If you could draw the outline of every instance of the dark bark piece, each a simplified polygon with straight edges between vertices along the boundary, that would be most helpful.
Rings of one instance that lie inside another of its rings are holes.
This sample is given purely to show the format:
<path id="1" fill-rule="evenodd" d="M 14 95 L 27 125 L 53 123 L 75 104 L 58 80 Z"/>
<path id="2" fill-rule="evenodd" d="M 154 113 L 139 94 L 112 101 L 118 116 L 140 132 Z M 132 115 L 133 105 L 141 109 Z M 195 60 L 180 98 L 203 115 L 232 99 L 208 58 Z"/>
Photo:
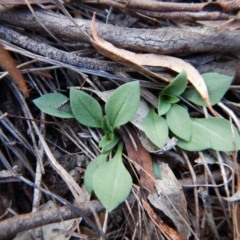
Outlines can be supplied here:
<path id="1" fill-rule="evenodd" d="M 240 51 L 240 30 L 230 31 L 227 30 L 213 29 L 173 28 L 174 27 L 160 28 L 155 30 L 149 29 L 142 29 L 118 27 L 108 24 L 103 24 L 97 23 L 97 30 L 100 37 L 118 47 L 128 49 L 135 51 L 166 54 L 172 54 L 176 55 L 181 54 L 187 54 L 201 52 L 233 52 Z M 90 42 L 86 34 L 91 35 L 91 21 L 75 19 L 79 26 L 80 27 L 75 26 L 68 18 L 63 15 L 49 11 L 37 9 L 36 14 L 40 21 L 55 35 L 69 41 L 81 41 Z M 28 10 L 13 9 L 5 11 L 0 14 L 0 20 L 12 25 L 34 30 L 41 30 L 43 29 Z"/>

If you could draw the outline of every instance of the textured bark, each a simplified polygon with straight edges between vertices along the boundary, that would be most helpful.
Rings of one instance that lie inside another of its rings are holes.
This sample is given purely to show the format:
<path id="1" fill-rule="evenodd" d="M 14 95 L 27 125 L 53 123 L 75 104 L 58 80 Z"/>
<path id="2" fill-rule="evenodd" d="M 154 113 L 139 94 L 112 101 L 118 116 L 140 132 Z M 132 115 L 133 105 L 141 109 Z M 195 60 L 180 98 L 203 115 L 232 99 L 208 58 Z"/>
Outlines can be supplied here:
<path id="1" fill-rule="evenodd" d="M 80 57 L 73 53 L 60 50 L 47 44 L 36 41 L 26 36 L 20 34 L 15 31 L 4 26 L 0 25 L 0 39 L 3 39 L 7 41 L 25 49 L 31 52 L 57 61 L 75 66 L 81 68 L 96 70 L 115 72 L 123 71 L 130 72 L 134 70 L 117 63 L 113 62 L 84 57 Z M 147 70 L 159 72 L 163 70 L 163 68 L 157 67 L 146 66 Z M 190 59 L 189 62 L 195 62 Z"/>
<path id="2" fill-rule="evenodd" d="M 45 57 L 52 59 L 75 66 L 82 68 L 97 70 L 110 71 L 114 72 L 115 71 L 126 71 L 129 69 L 117 63 L 107 61 L 103 61 L 95 59 L 80 57 L 75 54 L 69 53 L 58 49 L 51 46 L 34 40 L 26 36 L 24 36 L 6 27 L 0 25 L 0 37 L 12 43 L 25 49 Z"/>
<path id="3" fill-rule="evenodd" d="M 61 222 L 62 221 L 77 218 L 80 216 L 67 207 L 60 207 L 58 208 L 50 209 L 22 215 L 12 217 L 0 222 L 0 240 L 10 239 L 14 237 L 17 233 L 28 230 L 38 227 L 53 223 Z M 96 212 L 100 212 L 104 210 L 104 208 L 100 202 L 96 201 L 94 201 L 92 206 L 93 206 L 96 211 Z M 82 203 L 81 207 L 81 211 L 83 211 L 89 217 L 92 213 L 90 209 L 87 204 L 83 203 Z"/>
<path id="4" fill-rule="evenodd" d="M 137 13 L 138 13 L 152 17 L 164 19 L 166 19 L 184 22 L 185 21 L 200 21 L 206 20 L 210 21 L 223 20 L 227 20 L 229 19 L 229 15 L 224 13 L 216 12 L 164 12 L 156 11 L 142 10 L 138 10 Z"/>
<path id="5" fill-rule="evenodd" d="M 175 27 L 160 28 L 155 30 L 149 29 L 142 29 L 118 27 L 108 24 L 103 24 L 97 23 L 97 29 L 99 36 L 115 45 L 115 46 L 136 51 L 153 53 L 172 54 L 187 54 L 201 52 L 233 52 L 240 51 L 240 30 L 233 31 L 213 29 L 173 28 Z M 74 25 L 68 18 L 60 14 L 40 9 L 36 10 L 36 14 L 40 21 L 55 35 L 65 40 L 90 42 L 86 33 L 90 36 L 91 32 L 90 26 L 91 22 L 90 20 L 75 19 L 79 26 Z M 28 10 L 18 9 L 6 10 L 0 14 L 0 21 L 16 26 L 23 27 L 27 29 L 38 30 L 42 30 L 42 28 L 33 15 Z"/>
<path id="6" fill-rule="evenodd" d="M 28 230 L 38 227 L 53 223 L 55 223 L 80 217 L 76 212 L 72 210 L 68 207 L 64 206 L 65 207 L 61 207 L 45 210 L 39 211 L 16 216 L 13 217 L 0 222 L 0 240 L 4 240 L 13 238 L 17 233 Z M 92 208 L 98 213 L 106 210 L 99 201 L 95 200 L 91 202 L 91 208 L 87 202 L 82 202 L 80 206 L 78 207 L 82 213 L 89 217 L 92 216 Z M 136 197 L 131 193 L 126 200 L 131 206 L 136 201 Z"/>

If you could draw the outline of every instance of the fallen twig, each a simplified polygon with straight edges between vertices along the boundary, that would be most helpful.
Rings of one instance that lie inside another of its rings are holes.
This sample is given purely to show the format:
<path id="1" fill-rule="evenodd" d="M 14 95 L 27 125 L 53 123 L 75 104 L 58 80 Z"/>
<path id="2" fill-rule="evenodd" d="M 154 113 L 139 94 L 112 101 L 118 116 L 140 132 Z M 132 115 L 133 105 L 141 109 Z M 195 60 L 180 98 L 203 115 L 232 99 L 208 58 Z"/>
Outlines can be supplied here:
<path id="1" fill-rule="evenodd" d="M 166 2 L 152 1 L 140 0 L 142 1 L 136 0 L 129 0 L 126 5 L 127 8 L 132 8 L 136 9 L 136 8 L 152 10 L 157 11 L 157 10 L 162 11 L 191 11 L 195 12 L 207 10 L 208 6 L 209 8 L 213 7 L 218 8 L 224 12 L 236 11 L 240 9 L 240 2 L 237 0 L 228 2 L 208 3 L 197 3 L 199 4 L 186 3 Z"/>
<path id="2" fill-rule="evenodd" d="M 176 55 L 181 54 L 187 54 L 199 52 L 233 52 L 240 51 L 240 44 L 239 40 L 240 36 L 240 30 L 229 31 L 218 29 L 204 29 L 182 28 L 176 28 L 170 27 L 153 30 L 151 29 L 142 29 L 118 27 L 108 24 L 103 24 L 97 23 L 97 29 L 100 37 L 110 42 L 118 47 L 138 51 L 151 53 L 172 54 Z M 74 19 L 79 26 L 75 26 L 68 18 L 63 15 L 46 10 L 36 9 L 35 12 L 40 21 L 44 22 L 46 27 L 54 34 L 66 40 L 73 41 L 89 42 L 89 39 L 85 36 L 91 34 L 91 28 L 90 30 L 91 20 Z M 1 12 L 0 21 L 16 26 L 39 31 L 43 30 L 39 23 L 35 20 L 29 11 L 21 9 L 12 9 Z"/>
<path id="3" fill-rule="evenodd" d="M 75 218 L 79 218 L 79 215 L 68 207 L 60 207 L 56 209 L 56 208 L 48 210 L 40 211 L 12 217 L 5 220 L 0 223 L 0 239 L 9 239 L 14 237 L 18 233 L 27 230 L 53 223 L 60 222 L 64 220 L 74 219 Z M 83 202 L 80 206 L 81 211 L 89 216 L 93 214 L 87 203 Z M 104 208 L 99 201 L 92 201 L 92 205 L 94 209 L 98 212 L 104 211 Z"/>

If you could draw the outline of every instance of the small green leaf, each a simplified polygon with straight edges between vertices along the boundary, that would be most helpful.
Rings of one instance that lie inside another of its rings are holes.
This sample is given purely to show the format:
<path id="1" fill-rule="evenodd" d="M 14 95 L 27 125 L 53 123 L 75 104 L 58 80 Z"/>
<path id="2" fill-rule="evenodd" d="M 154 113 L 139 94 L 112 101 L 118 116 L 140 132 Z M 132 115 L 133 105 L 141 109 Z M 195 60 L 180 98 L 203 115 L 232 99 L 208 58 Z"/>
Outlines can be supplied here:
<path id="1" fill-rule="evenodd" d="M 159 116 L 163 115 L 167 113 L 171 107 L 171 104 L 167 102 L 164 101 L 161 97 L 160 95 L 158 103 L 158 112 Z"/>
<path id="2" fill-rule="evenodd" d="M 105 134 L 101 139 L 99 142 L 99 147 L 102 148 L 109 143 L 112 137 L 110 136 L 108 135 L 110 134 Z"/>
<path id="3" fill-rule="evenodd" d="M 91 127 L 102 128 L 102 123 L 103 115 L 102 110 L 100 105 L 94 98 L 82 91 L 77 90 L 73 88 L 70 88 L 70 102 L 72 110 L 73 113 L 76 119 L 82 124 L 86 126 Z"/>
<path id="4" fill-rule="evenodd" d="M 153 166 L 154 174 L 156 178 L 157 179 L 161 179 L 162 178 L 159 166 L 157 162 L 155 161 L 151 162 L 153 163 Z"/>
<path id="5" fill-rule="evenodd" d="M 106 153 L 110 151 L 117 145 L 121 138 L 120 137 L 120 136 L 115 133 L 113 133 L 111 139 L 108 140 L 102 148 L 102 152 L 101 150 L 102 153 Z"/>
<path id="6" fill-rule="evenodd" d="M 86 189 L 90 194 L 93 191 L 92 186 L 92 181 L 93 175 L 96 170 L 99 166 L 107 161 L 108 154 L 101 154 L 88 164 L 88 165 L 85 171 L 84 178 L 84 184 Z"/>
<path id="7" fill-rule="evenodd" d="M 192 126 L 190 117 L 187 110 L 183 107 L 179 105 L 175 104 L 174 104 L 167 113 L 166 116 L 167 123 L 171 131 L 178 137 L 186 141 L 189 141 L 191 137 L 192 130 Z"/>
<path id="8" fill-rule="evenodd" d="M 122 125 L 130 121 L 135 114 L 138 108 L 140 101 L 140 90 L 139 81 L 134 81 L 136 82 L 132 82 L 124 84 L 115 90 L 110 96 L 106 103 L 105 107 L 105 111 L 110 125 L 114 128 L 118 126 Z"/>
<path id="9" fill-rule="evenodd" d="M 157 114 L 156 114 L 154 109 L 152 108 L 149 112 L 147 116 L 143 119 L 142 124 L 144 131 L 147 136 L 154 144 L 160 148 L 161 148 L 166 144 L 168 137 L 168 127 L 165 119 Z"/>
<path id="10" fill-rule="evenodd" d="M 109 120 L 108 120 L 107 116 L 104 116 L 103 121 L 103 127 L 102 127 L 105 132 L 111 132 L 109 133 L 113 132 L 113 127 L 109 124 Z"/>
<path id="11" fill-rule="evenodd" d="M 178 96 L 182 94 L 185 90 L 187 85 L 187 76 L 185 70 L 182 70 L 168 86 L 164 88 L 162 92 L 161 91 L 160 96 L 163 95 L 167 94 L 168 95 Z"/>
<path id="12" fill-rule="evenodd" d="M 177 145 L 182 148 L 186 150 L 193 151 L 198 151 L 206 149 L 211 148 L 218 151 L 233 151 L 240 148 L 240 137 L 237 130 L 233 125 L 233 133 L 231 127 L 230 122 L 225 119 L 221 118 L 207 118 L 202 119 L 194 119 L 192 123 L 192 136 L 190 142 L 182 141 L 184 140 L 179 140 Z"/>
<path id="13" fill-rule="evenodd" d="M 109 213 L 113 210 L 121 203 L 126 200 L 131 190 L 132 184 L 132 179 L 129 173 L 123 164 L 122 159 L 122 151 L 123 145 L 121 142 L 116 153 L 112 160 L 102 164 L 98 167 L 93 176 L 93 189 L 97 197 L 107 210 Z"/>
<path id="14" fill-rule="evenodd" d="M 173 95 L 163 94 L 165 95 L 161 95 L 161 100 L 163 100 L 167 103 L 174 104 L 172 103 L 177 103 L 179 100 L 179 98 Z"/>
<path id="15" fill-rule="evenodd" d="M 231 84 L 233 78 L 229 76 L 223 75 L 216 73 L 206 73 L 202 75 L 202 76 L 205 81 L 208 90 L 210 101 L 210 102 L 212 106 L 218 103 L 222 98 L 229 88 Z M 206 104 L 198 92 L 195 88 L 191 86 L 191 87 L 184 92 L 183 97 L 199 106 L 206 106 Z"/>
<path id="16" fill-rule="evenodd" d="M 74 115 L 73 115 L 70 107 L 67 107 L 62 110 L 58 110 L 58 107 L 63 103 L 69 99 L 64 95 L 59 93 L 48 93 L 50 94 L 46 94 L 34 100 L 33 101 L 36 106 L 43 112 L 56 117 L 65 118 L 74 118 Z"/>

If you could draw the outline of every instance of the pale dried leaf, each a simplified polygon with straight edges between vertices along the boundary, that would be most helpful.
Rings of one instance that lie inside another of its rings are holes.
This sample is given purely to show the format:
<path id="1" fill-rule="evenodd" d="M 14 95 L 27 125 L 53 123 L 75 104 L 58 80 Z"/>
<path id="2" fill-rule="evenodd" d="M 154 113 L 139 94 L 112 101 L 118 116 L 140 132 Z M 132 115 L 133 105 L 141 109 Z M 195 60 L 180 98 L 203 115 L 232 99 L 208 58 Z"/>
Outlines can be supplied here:
<path id="1" fill-rule="evenodd" d="M 148 199 L 155 208 L 159 209 L 174 222 L 175 225 L 183 237 L 188 238 L 190 234 L 190 232 L 185 223 L 181 217 L 182 216 L 188 224 L 190 222 L 187 211 L 187 203 L 181 186 L 172 171 L 167 164 L 161 163 L 159 165 L 162 177 L 162 179 L 156 180 L 155 186 L 158 192 L 150 195 L 149 195 Z M 173 204 L 179 213 L 177 213 L 169 202 L 169 198 Z"/>

